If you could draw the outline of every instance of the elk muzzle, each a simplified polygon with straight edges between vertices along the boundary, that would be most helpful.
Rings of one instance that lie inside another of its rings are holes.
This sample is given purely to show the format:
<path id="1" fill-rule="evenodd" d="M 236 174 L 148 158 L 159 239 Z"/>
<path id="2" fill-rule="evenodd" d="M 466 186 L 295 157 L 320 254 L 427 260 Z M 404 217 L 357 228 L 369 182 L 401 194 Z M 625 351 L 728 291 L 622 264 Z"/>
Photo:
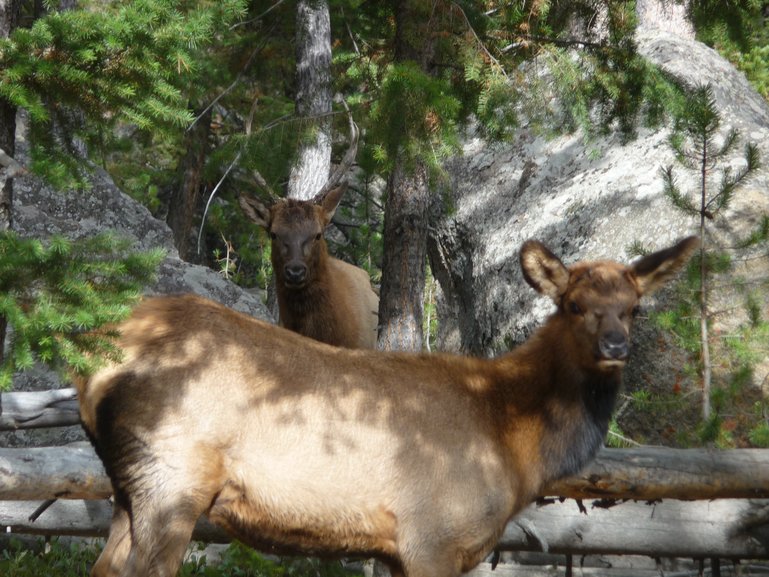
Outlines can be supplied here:
<path id="1" fill-rule="evenodd" d="M 294 287 L 300 287 L 305 283 L 307 275 L 307 266 L 302 262 L 290 262 L 284 266 L 284 279 L 287 286 Z"/>
<path id="2" fill-rule="evenodd" d="M 599 362 L 603 364 L 624 364 L 628 356 L 629 350 L 628 339 L 624 333 L 616 330 L 611 330 L 602 334 L 598 342 Z"/>

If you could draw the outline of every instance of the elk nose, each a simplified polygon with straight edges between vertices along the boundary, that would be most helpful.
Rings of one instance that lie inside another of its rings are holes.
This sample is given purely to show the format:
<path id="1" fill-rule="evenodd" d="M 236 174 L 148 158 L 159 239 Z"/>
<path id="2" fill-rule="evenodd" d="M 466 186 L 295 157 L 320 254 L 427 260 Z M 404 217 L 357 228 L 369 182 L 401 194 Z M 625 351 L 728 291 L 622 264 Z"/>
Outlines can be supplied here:
<path id="1" fill-rule="evenodd" d="M 289 264 L 284 267 L 284 271 L 286 282 L 289 284 L 300 284 L 305 280 L 307 269 L 305 265 L 300 263 L 296 263 L 294 264 Z"/>
<path id="2" fill-rule="evenodd" d="M 606 359 L 613 360 L 621 360 L 626 358 L 628 354 L 628 343 L 625 335 L 617 331 L 609 331 L 599 340 L 599 347 L 601 355 Z"/>

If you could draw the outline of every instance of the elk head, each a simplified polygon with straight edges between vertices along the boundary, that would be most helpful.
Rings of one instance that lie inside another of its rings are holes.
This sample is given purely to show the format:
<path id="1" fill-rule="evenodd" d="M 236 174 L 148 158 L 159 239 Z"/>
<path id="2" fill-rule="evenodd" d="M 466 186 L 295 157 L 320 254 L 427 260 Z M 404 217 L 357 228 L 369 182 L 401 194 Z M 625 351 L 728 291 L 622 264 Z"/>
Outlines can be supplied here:
<path id="1" fill-rule="evenodd" d="M 646 256 L 629 266 L 610 261 L 582 262 L 568 268 L 548 249 L 537 241 L 528 241 L 522 247 L 520 257 L 524 278 L 534 289 L 553 300 L 558 308 L 556 316 L 563 321 L 560 326 L 565 351 L 573 351 L 581 366 L 587 370 L 609 371 L 623 368 L 628 356 L 631 326 L 638 311 L 641 296 L 651 293 L 663 284 L 683 266 L 700 243 L 696 237 L 690 237 L 669 248 Z"/>
<path id="2" fill-rule="evenodd" d="M 346 188 L 346 183 L 308 201 L 289 199 L 276 200 L 268 207 L 256 199 L 241 195 L 239 199 L 240 206 L 249 219 L 266 229 L 270 236 L 272 245 L 272 263 L 278 284 L 288 289 L 301 289 L 314 279 L 328 255 L 323 233 L 331 220 Z"/>

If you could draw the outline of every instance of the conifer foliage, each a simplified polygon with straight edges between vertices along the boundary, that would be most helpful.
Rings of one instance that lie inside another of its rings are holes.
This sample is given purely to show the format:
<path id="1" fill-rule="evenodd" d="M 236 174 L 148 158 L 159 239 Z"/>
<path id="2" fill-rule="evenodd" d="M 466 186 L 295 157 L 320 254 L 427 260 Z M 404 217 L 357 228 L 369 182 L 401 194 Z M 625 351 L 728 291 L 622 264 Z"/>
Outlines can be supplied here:
<path id="1" fill-rule="evenodd" d="M 701 243 L 699 266 L 700 285 L 699 296 L 700 346 L 703 388 L 703 419 L 708 420 L 711 416 L 711 366 L 708 323 L 710 319 L 709 302 L 709 277 L 713 270 L 713 263 L 726 260 L 708 244 L 708 224 L 729 206 L 737 190 L 759 167 L 759 157 L 756 145 L 752 143 L 746 144 L 744 150 L 744 162 L 739 169 L 733 170 L 730 165 L 731 156 L 739 140 L 739 135 L 735 128 L 723 133 L 719 114 L 711 85 L 700 85 L 691 91 L 679 116 L 670 143 L 680 165 L 698 175 L 698 188 L 692 191 L 681 190 L 672 166 L 662 167 L 661 172 L 665 194 L 676 208 L 699 220 Z"/>
<path id="2" fill-rule="evenodd" d="M 81 9 L 50 13 L 38 19 L 28 28 L 17 28 L 9 39 L 0 40 L 0 96 L 28 113 L 31 121 L 33 149 L 33 169 L 60 185 L 73 184 L 73 176 L 82 171 L 82 164 L 73 152 L 73 138 L 95 146 L 112 137 L 112 131 L 118 122 L 129 123 L 142 130 L 186 127 L 193 120 L 182 87 L 197 66 L 196 50 L 211 39 L 216 29 L 243 14 L 246 5 L 243 0 L 188 4 L 177 0 L 125 0 L 112 3 L 83 3 Z"/>
<path id="3" fill-rule="evenodd" d="M 0 367 L 0 390 L 9 389 L 13 372 L 30 368 L 37 361 L 60 367 L 67 365 L 76 372 L 89 373 L 104 359 L 116 359 L 120 354 L 112 342 L 113 332 L 99 328 L 126 318 L 164 256 L 163 251 L 155 250 L 144 253 L 132 252 L 128 242 L 107 233 L 75 242 L 57 236 L 44 243 L 38 240 L 21 238 L 11 231 L 0 234 L 0 316 L 7 318 L 10 329 L 10 345 Z"/>
<path id="4" fill-rule="evenodd" d="M 84 0 L 74 10 L 56 11 L 56 2 L 45 3 L 49 12 L 25 27 L 16 28 L 7 38 L 0 39 L 0 99 L 26 111 L 30 123 L 31 169 L 59 188 L 88 186 L 85 173 L 91 165 L 84 157 L 90 152 L 108 150 L 119 126 L 131 126 L 141 132 L 182 133 L 192 120 L 185 88 L 193 81 L 203 48 L 218 30 L 244 15 L 246 0 L 192 3 L 178 0 L 125 0 L 108 3 Z M 86 374 L 102 361 L 119 357 L 109 329 L 102 328 L 126 318 L 163 257 L 162 250 L 136 254 L 127 242 L 108 234 L 73 242 L 57 236 L 47 241 L 21 238 L 9 232 L 0 235 L 0 319 L 9 325 L 8 341 L 0 366 L 0 389 L 9 388 L 14 372 L 28 368 L 38 361 Z"/>

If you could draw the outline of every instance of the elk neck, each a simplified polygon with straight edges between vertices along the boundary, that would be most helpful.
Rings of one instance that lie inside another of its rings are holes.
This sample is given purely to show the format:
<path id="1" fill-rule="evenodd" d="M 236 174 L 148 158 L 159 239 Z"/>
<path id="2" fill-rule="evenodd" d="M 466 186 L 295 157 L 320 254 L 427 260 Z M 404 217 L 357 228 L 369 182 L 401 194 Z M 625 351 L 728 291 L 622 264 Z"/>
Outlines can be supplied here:
<path id="1" fill-rule="evenodd" d="M 603 370 L 589 370 L 580 362 L 556 314 L 526 342 L 497 360 L 496 394 L 506 408 L 504 423 L 500 423 L 509 447 L 516 458 L 538 471 L 539 482 L 546 483 L 577 473 L 602 448 L 621 383 L 621 369 Z M 528 441 L 521 446 L 522 438 Z"/>

